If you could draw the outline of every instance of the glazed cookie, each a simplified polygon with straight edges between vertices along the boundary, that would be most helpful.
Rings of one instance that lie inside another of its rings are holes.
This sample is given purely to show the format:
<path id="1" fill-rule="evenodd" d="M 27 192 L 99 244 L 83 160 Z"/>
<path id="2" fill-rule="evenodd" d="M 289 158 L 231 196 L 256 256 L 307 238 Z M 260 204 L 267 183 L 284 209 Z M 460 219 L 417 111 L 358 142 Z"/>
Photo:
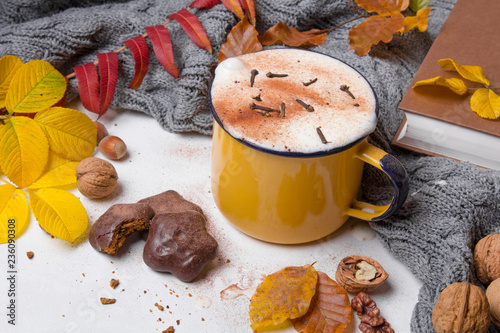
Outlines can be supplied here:
<path id="1" fill-rule="evenodd" d="M 92 226 L 89 237 L 89 241 L 93 248 L 104 253 L 111 254 L 116 254 L 118 250 L 123 244 L 126 238 L 134 232 L 144 230 L 148 228 L 151 220 L 155 214 L 153 209 L 147 203 L 137 203 L 133 204 L 116 204 L 110 207 Z"/>
<path id="2" fill-rule="evenodd" d="M 173 213 L 186 211 L 193 210 L 203 214 L 202 209 L 197 205 L 191 202 L 184 199 L 180 194 L 173 190 L 169 190 L 159 194 L 149 197 L 143 199 L 137 202 L 141 203 L 145 203 L 152 207 L 155 213 L 155 215 L 167 213 Z"/>
<path id="3" fill-rule="evenodd" d="M 190 210 L 184 212 L 161 214 L 157 215 L 151 220 L 148 237 L 144 248 L 143 257 L 145 263 L 154 270 L 162 272 L 169 272 L 184 282 L 189 282 L 195 279 L 203 270 L 216 256 L 217 249 L 218 245 L 215 239 L 208 233 L 206 229 L 204 216 L 196 211 Z"/>

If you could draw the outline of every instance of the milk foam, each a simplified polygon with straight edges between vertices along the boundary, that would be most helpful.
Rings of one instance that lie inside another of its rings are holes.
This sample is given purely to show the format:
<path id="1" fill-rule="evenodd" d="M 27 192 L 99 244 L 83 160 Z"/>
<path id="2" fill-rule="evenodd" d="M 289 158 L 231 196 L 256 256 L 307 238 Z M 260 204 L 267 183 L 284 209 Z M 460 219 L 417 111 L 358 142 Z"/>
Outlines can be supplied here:
<path id="1" fill-rule="evenodd" d="M 352 68 L 337 60 L 321 54 L 297 49 L 273 49 L 244 55 L 223 61 L 216 69 L 211 94 L 213 107 L 225 130 L 234 137 L 270 150 L 309 153 L 325 151 L 344 146 L 366 136 L 373 131 L 376 125 L 376 99 L 368 82 Z M 268 116 L 264 116 L 249 107 L 252 103 L 278 110 L 281 104 L 285 103 L 285 117 L 279 117 L 277 112 L 270 112 Z M 295 100 L 299 99 L 314 108 L 314 112 L 309 112 Z M 288 75 L 287 77 L 270 78 L 265 75 L 269 72 Z M 258 72 L 252 88 L 250 83 L 251 73 L 255 68 Z M 355 99 L 339 88 L 344 85 L 348 86 Z M 320 128 L 327 142 L 323 143 L 316 129 Z M 308 86 L 303 85 L 315 79 L 318 79 Z M 255 100 L 258 95 L 262 101 Z"/>

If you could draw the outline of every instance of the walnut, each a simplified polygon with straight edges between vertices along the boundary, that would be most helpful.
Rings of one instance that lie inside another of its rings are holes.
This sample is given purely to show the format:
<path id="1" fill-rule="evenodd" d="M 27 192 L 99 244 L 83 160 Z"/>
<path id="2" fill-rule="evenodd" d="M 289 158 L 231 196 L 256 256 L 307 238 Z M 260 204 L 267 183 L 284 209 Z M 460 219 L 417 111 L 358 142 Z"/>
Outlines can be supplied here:
<path id="1" fill-rule="evenodd" d="M 358 327 L 362 333 L 394 333 L 394 331 L 384 317 L 380 316 L 373 318 L 368 316 L 364 316 L 361 318 L 361 322 Z"/>
<path id="2" fill-rule="evenodd" d="M 353 255 L 343 258 L 338 266 L 335 277 L 338 283 L 349 293 L 370 292 L 382 284 L 388 278 L 388 274 L 377 261 L 369 257 Z"/>
<path id="3" fill-rule="evenodd" d="M 432 322 L 436 333 L 480 333 L 487 332 L 490 324 L 490 312 L 488 302 L 485 294 L 482 289 L 468 282 L 457 282 L 449 285 L 442 291 L 432 312 Z"/>
<path id="4" fill-rule="evenodd" d="M 118 177 L 115 169 L 111 163 L 96 157 L 90 157 L 81 161 L 78 165 L 75 172 L 77 180 L 78 189 L 82 195 L 92 199 L 98 199 L 106 197 L 113 192 L 116 186 Z"/>
<path id="5" fill-rule="evenodd" d="M 358 295 L 351 300 L 351 308 L 356 312 L 357 316 L 361 319 L 361 323 L 358 327 L 362 333 L 394 333 L 394 331 L 384 317 L 380 316 L 380 311 L 377 307 L 375 301 L 372 300 L 369 295 L 361 291 Z"/>
<path id="6" fill-rule="evenodd" d="M 474 262 L 477 278 L 486 285 L 487 285 L 497 278 L 500 278 L 500 233 L 494 233 L 482 238 L 476 245 L 474 252 Z"/>
<path id="7" fill-rule="evenodd" d="M 500 329 L 500 278 L 497 279 L 490 283 L 486 291 L 486 296 L 488 300 L 490 307 L 490 311 L 492 319 L 492 323 L 498 328 Z"/>

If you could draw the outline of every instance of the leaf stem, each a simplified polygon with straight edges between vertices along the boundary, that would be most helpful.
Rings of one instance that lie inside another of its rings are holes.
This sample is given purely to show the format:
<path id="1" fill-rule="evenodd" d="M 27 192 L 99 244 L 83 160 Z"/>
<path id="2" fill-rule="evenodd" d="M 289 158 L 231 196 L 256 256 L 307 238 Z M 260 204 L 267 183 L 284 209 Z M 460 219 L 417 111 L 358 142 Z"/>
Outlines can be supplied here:
<path id="1" fill-rule="evenodd" d="M 468 88 L 468 90 L 476 91 L 480 89 L 484 89 L 485 88 L 491 90 L 495 90 L 500 89 L 500 86 L 494 87 L 488 86 L 484 86 L 486 87 L 478 87 L 472 88 Z"/>

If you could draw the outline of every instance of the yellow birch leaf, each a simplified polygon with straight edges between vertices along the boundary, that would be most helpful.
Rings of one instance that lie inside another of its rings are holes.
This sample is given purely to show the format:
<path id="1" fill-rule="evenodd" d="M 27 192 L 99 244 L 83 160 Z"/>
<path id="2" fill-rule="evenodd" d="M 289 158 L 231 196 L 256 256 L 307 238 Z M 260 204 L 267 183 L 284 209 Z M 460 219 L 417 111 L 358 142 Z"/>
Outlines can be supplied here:
<path id="1" fill-rule="evenodd" d="M 30 190 L 30 205 L 33 213 L 41 227 L 50 234 L 58 238 L 72 242 L 74 241 L 85 232 L 88 226 L 88 219 L 87 214 L 83 206 L 77 197 L 68 191 L 52 188 L 42 188 L 35 193 Z"/>
<path id="2" fill-rule="evenodd" d="M 306 265 L 302 267 L 287 267 L 266 277 L 257 288 L 256 292 L 252 297 L 250 302 L 249 311 L 250 320 L 252 329 L 255 330 L 279 325 L 288 319 L 294 319 L 302 316 L 308 311 L 311 300 L 315 293 L 318 276 L 316 270 L 310 265 Z"/>
<path id="3" fill-rule="evenodd" d="M 413 87 L 414 88 L 421 86 L 426 86 L 433 85 L 442 86 L 448 88 L 457 94 L 462 95 L 466 94 L 468 92 L 468 88 L 465 84 L 464 81 L 458 78 L 445 78 L 441 76 L 433 78 L 417 81 Z"/>
<path id="4" fill-rule="evenodd" d="M 65 188 L 69 188 L 73 187 L 77 184 L 77 180 L 75 174 L 76 167 L 78 166 L 79 162 L 68 161 L 67 163 L 61 165 L 56 167 L 49 170 L 45 173 L 36 181 L 27 188 L 32 189 L 36 189 L 48 187 L 59 187 L 64 186 Z"/>
<path id="5" fill-rule="evenodd" d="M 12 55 L 7 55 L 0 58 L 0 109 L 5 108 L 5 100 L 8 89 L 11 81 L 17 71 L 24 63 L 17 57 Z"/>
<path id="6" fill-rule="evenodd" d="M 481 83 L 487 86 L 490 86 L 490 81 L 486 77 L 482 68 L 482 67 L 478 66 L 460 65 L 455 61 L 449 58 L 444 59 L 440 59 L 438 62 L 441 67 L 445 70 L 450 71 L 456 71 L 464 78 L 471 81 Z"/>
<path id="7" fill-rule="evenodd" d="M 6 109 L 11 113 L 17 112 L 24 113 L 35 113 L 48 108 L 54 105 L 62 99 L 66 92 L 67 84 L 66 78 L 49 63 L 42 60 L 33 60 L 21 66 L 16 73 L 11 82 L 6 97 Z"/>
<path id="8" fill-rule="evenodd" d="M 406 33 L 414 28 L 416 28 L 421 32 L 423 32 L 427 30 L 428 24 L 428 18 L 431 11 L 431 7 L 427 7 L 420 10 L 416 13 L 416 16 L 406 16 L 404 19 L 403 23 Z"/>
<path id="9" fill-rule="evenodd" d="M 97 130 L 95 125 L 89 117 L 80 111 L 72 109 L 60 107 L 53 107 L 41 112 L 37 113 L 34 119 L 41 127 L 47 136 L 51 151 L 64 158 L 74 161 L 79 161 L 92 155 L 96 146 L 97 134 Z"/>
<path id="10" fill-rule="evenodd" d="M 44 169 L 48 159 L 49 149 L 49 144 L 44 132 L 34 120 L 27 117 L 11 117 L 4 126 L 0 128 L 0 161 L 1 169 L 10 180 L 20 188 L 27 187 L 40 177 Z"/>
<path id="11" fill-rule="evenodd" d="M 0 185 L 0 243 L 7 243 L 11 239 L 16 239 L 25 231 L 30 219 L 30 214 L 28 202 L 26 196 L 23 191 L 10 184 Z"/>
<path id="12" fill-rule="evenodd" d="M 500 97 L 494 91 L 485 88 L 481 88 L 474 92 L 471 98 L 470 103 L 471 109 L 483 118 L 490 119 L 498 119 L 500 116 Z"/>

